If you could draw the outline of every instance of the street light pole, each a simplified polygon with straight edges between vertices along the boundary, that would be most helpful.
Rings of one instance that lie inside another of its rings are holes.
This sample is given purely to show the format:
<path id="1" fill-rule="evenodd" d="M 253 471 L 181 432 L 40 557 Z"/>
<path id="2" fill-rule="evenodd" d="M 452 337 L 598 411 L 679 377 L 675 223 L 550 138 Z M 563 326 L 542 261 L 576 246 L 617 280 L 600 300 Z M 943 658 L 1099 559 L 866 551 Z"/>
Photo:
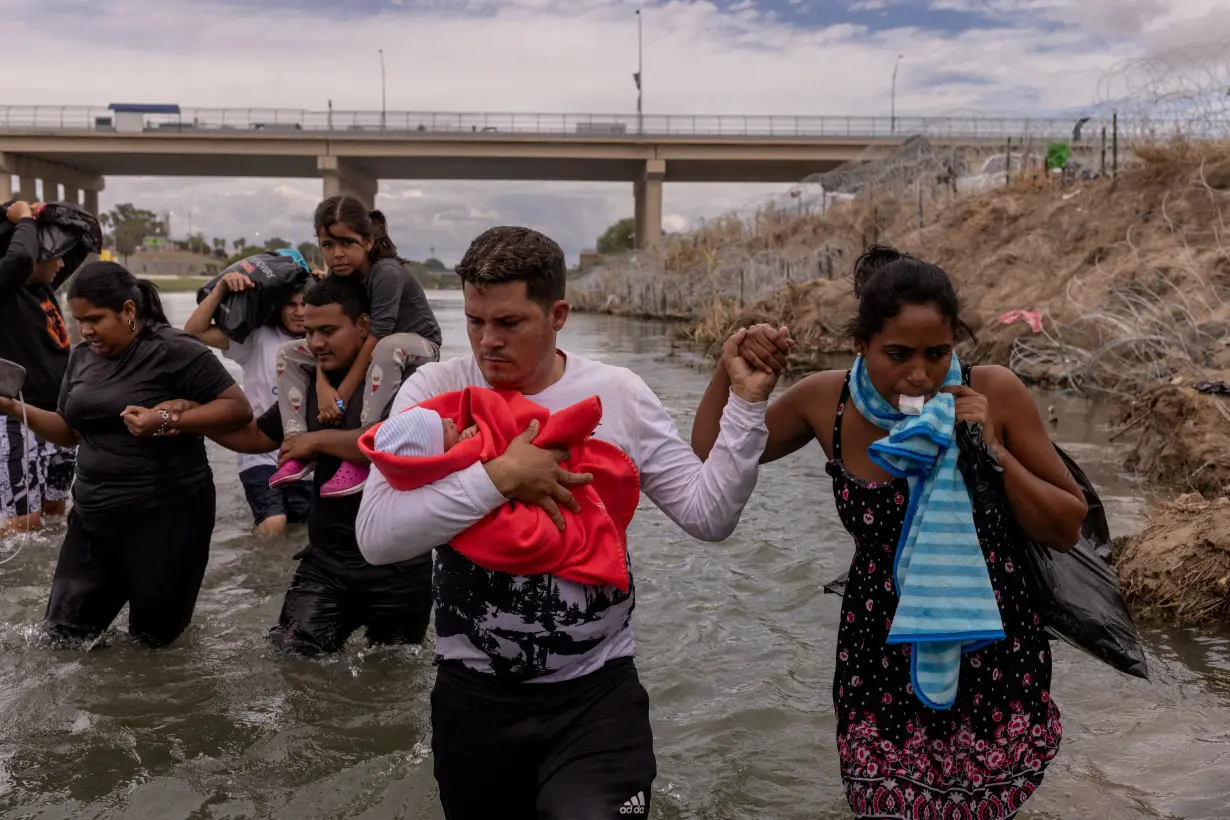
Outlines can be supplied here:
<path id="1" fill-rule="evenodd" d="M 895 135 L 896 125 L 895 103 L 896 91 L 896 83 L 899 64 L 903 57 L 900 53 L 896 59 L 894 66 L 892 77 L 891 105 L 890 114 L 890 134 Z"/>
<path id="2" fill-rule="evenodd" d="M 381 131 L 385 130 L 386 124 L 386 97 L 385 66 L 383 49 L 380 49 L 379 52 L 381 68 L 382 106 L 381 113 Z"/>
<path id="3" fill-rule="evenodd" d="M 643 91 L 643 51 L 642 18 L 641 9 L 637 8 L 636 12 L 638 28 L 638 69 L 635 78 L 638 93 L 637 102 L 638 128 L 638 135 L 643 135 L 643 109 L 642 105 Z"/>

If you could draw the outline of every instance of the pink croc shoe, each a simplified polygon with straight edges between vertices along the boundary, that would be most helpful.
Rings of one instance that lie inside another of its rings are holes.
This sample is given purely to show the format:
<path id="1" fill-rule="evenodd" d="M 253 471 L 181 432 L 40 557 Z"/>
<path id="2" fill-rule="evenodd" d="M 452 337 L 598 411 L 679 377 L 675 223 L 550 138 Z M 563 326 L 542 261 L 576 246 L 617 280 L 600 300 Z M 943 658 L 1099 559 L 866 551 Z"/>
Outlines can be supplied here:
<path id="1" fill-rule="evenodd" d="M 315 461 L 303 461 L 292 459 L 281 465 L 277 471 L 270 477 L 269 486 L 274 489 L 301 480 L 311 474 L 315 468 Z"/>
<path id="2" fill-rule="evenodd" d="M 348 496 L 362 492 L 371 468 L 367 466 L 359 466 L 349 462 L 344 462 L 332 478 L 323 484 L 320 490 L 320 497 L 325 498 L 332 498 Z"/>

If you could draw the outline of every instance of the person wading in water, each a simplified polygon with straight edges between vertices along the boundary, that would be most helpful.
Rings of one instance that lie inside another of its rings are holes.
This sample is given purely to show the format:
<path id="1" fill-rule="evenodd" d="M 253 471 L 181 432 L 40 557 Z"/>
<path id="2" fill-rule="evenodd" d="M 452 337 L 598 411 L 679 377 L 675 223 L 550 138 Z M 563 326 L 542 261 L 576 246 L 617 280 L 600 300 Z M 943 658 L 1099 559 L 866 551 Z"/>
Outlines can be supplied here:
<path id="1" fill-rule="evenodd" d="M 964 367 L 954 353 L 954 343 L 971 333 L 960 318 L 959 298 L 945 270 L 889 248 L 870 248 L 856 263 L 854 281 L 858 310 L 847 331 L 859 353 L 852 370 L 815 373 L 796 383 L 767 410 L 769 437 L 762 462 L 773 462 L 818 439 L 827 457 L 838 514 L 856 543 L 842 608 L 833 691 L 841 772 L 849 803 L 858 818 L 974 817 L 995 820 L 1012 817 L 1039 785 L 1061 742 L 1060 713 L 1050 694 L 1051 652 L 1024 566 L 1024 535 L 1059 552 L 1076 544 L 1087 509 L 1083 493 L 1056 452 L 1026 386 L 1006 367 Z M 903 452 L 928 475 L 947 466 L 958 473 L 963 459 L 952 431 L 960 421 L 975 425 L 1002 474 L 979 492 L 961 482 L 940 492 L 935 484 L 894 475 Z M 698 455 L 711 458 L 729 379 L 718 367 L 697 412 L 691 440 Z M 739 353 L 760 367 L 792 346 L 776 329 L 762 325 L 749 331 Z M 902 629 L 927 630 L 939 618 L 941 631 L 952 634 L 983 631 L 982 640 L 909 641 L 897 637 Z M 922 559 L 927 541 L 939 546 L 944 561 L 926 566 Z M 926 434 L 887 441 L 888 430 Z M 929 604 L 930 616 L 915 616 L 919 598 Z M 922 522 L 912 539 L 907 520 Z"/>
<path id="2" fill-rule="evenodd" d="M 55 411 L 61 385 L 69 359 L 71 344 L 56 292 L 83 261 L 88 252 L 78 245 L 61 257 L 40 260 L 36 220 L 41 203 L 12 202 L 5 215 L 15 227 L 0 263 L 0 357 L 21 365 L 26 371 L 22 395 L 29 405 L 47 411 Z M 12 533 L 41 525 L 44 516 L 63 516 L 75 468 L 75 450 L 35 436 L 23 428 L 21 418 L 6 418 L 4 434 L 0 437 L 0 518 L 7 522 L 6 531 Z"/>
<path id="3" fill-rule="evenodd" d="M 369 644 L 415 644 L 423 641 L 430 615 L 431 557 L 423 555 L 388 566 L 373 566 L 364 560 L 356 543 L 355 522 L 361 496 L 323 496 L 320 491 L 345 463 L 367 463 L 357 442 L 365 427 L 361 420 L 360 403 L 350 404 L 340 425 L 329 425 L 318 420 L 314 385 L 309 382 L 306 431 L 288 438 L 278 403 L 242 429 L 212 438 L 223 446 L 241 453 L 279 452 L 281 462 L 296 458 L 315 462 L 314 490 L 317 495 L 308 516 L 308 547 L 296 556 L 300 562 L 285 596 L 279 620 L 271 635 L 277 646 L 306 655 L 339 651 L 353 632 L 364 626 Z M 332 386 L 340 383 L 352 369 L 370 337 L 367 292 L 356 278 L 328 277 L 310 284 L 304 296 L 305 345 L 312 351 L 317 367 Z M 183 411 L 188 405 L 180 403 L 168 408 L 174 413 Z"/>
<path id="4" fill-rule="evenodd" d="M 242 343 L 234 341 L 212 322 L 225 294 L 244 291 L 255 286 L 246 274 L 237 271 L 225 275 L 198 306 L 183 329 L 196 336 L 208 345 L 221 350 L 224 356 L 240 365 L 243 375 L 243 389 L 252 405 L 254 414 L 259 416 L 277 402 L 277 384 L 276 361 L 278 349 L 283 345 L 301 340 L 304 335 L 302 291 L 292 294 L 275 317 L 267 324 L 254 330 Z M 254 454 L 240 453 L 237 459 L 239 477 L 259 534 L 275 535 L 283 532 L 287 523 L 305 522 L 314 496 L 311 484 L 304 480 L 286 483 L 275 489 L 268 484 L 279 466 L 276 455 L 270 453 Z"/>
<path id="5" fill-rule="evenodd" d="M 637 677 L 631 621 L 636 589 L 587 585 L 548 575 L 518 576 L 481 568 L 447 545 L 452 538 L 511 500 L 540 505 L 565 527 L 562 510 L 580 509 L 570 490 L 591 480 L 558 466 L 569 454 L 535 447 L 533 423 L 498 458 L 473 465 L 417 490 L 397 491 L 375 470 L 367 481 L 357 523 L 360 549 L 370 562 L 381 565 L 434 553 L 434 594 L 439 668 L 432 696 L 432 750 L 442 806 L 448 820 L 551 818 L 585 820 L 647 814 L 656 770 L 647 694 Z M 763 415 L 776 375 L 755 371 L 733 351 L 724 359 L 731 381 L 714 455 L 704 465 L 680 438 L 671 415 L 637 374 L 559 349 L 556 338 L 568 319 L 563 251 L 551 238 L 523 227 L 495 227 L 476 238 L 455 271 L 462 277 L 471 355 L 420 367 L 403 385 L 391 409 L 394 414 L 434 396 L 474 386 L 516 390 L 552 413 L 596 395 L 604 411 L 594 436 L 621 449 L 638 468 L 642 492 L 687 533 L 705 541 L 718 541 L 730 536 L 754 487 L 765 436 Z"/>
<path id="6" fill-rule="evenodd" d="M 208 560 L 215 517 L 215 487 L 204 444 L 205 434 L 237 428 L 253 418 L 248 400 L 218 358 L 195 337 L 169 326 L 154 284 L 136 278 L 119 264 L 97 261 L 83 266 L 69 283 L 68 304 L 84 339 L 72 350 L 55 412 L 0 398 L 0 412 L 12 418 L 26 417 L 35 434 L 60 446 L 78 448 L 72 506 L 44 621 L 52 637 L 94 640 L 108 628 L 126 602 L 129 606 L 129 633 L 154 647 L 172 643 L 190 623 Z M 196 406 L 174 418 L 156 406 L 175 398 L 191 400 Z"/>

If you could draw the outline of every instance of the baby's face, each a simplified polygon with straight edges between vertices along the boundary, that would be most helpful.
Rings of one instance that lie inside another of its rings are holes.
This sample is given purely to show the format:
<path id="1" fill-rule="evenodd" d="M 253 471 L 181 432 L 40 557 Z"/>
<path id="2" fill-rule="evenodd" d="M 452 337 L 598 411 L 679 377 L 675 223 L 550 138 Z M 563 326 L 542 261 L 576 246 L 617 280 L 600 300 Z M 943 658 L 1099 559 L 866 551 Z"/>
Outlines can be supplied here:
<path id="1" fill-rule="evenodd" d="M 445 418 L 443 421 L 444 445 L 445 452 L 449 450 L 457 444 L 461 439 L 456 423 L 451 419 Z"/>
<path id="2" fill-rule="evenodd" d="M 477 433 L 478 429 L 476 425 L 472 425 L 464 430 L 459 431 L 455 421 L 446 417 L 443 421 L 444 443 L 445 452 L 449 450 L 461 441 L 474 437 Z"/>

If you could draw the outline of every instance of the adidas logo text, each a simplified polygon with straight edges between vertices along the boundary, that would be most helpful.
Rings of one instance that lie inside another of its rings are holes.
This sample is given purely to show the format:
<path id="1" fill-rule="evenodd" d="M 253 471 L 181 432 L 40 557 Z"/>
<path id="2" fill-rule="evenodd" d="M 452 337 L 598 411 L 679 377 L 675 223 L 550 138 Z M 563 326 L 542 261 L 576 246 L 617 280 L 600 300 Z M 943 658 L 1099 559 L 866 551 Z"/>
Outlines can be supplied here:
<path id="1" fill-rule="evenodd" d="M 619 811 L 621 815 L 644 815 L 646 812 L 646 804 L 643 792 L 638 792 L 635 796 L 624 802 Z"/>

